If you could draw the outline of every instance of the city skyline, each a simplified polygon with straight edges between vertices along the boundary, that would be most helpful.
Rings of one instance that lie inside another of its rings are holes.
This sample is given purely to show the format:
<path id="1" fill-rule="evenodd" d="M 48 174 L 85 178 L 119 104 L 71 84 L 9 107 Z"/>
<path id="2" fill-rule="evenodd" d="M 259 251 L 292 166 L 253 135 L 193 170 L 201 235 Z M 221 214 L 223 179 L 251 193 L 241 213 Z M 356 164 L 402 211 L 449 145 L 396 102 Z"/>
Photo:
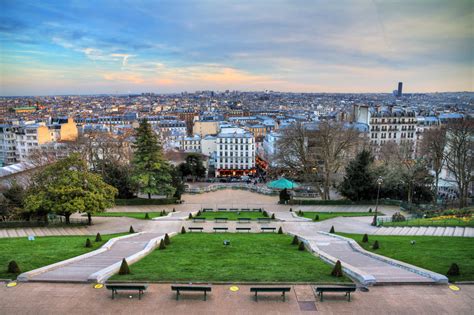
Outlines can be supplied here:
<path id="1" fill-rule="evenodd" d="M 472 1 L 439 1 L 391 2 L 359 1 L 355 2 L 301 1 L 296 4 L 278 1 L 267 1 L 239 3 L 205 1 L 201 2 L 188 1 L 155 3 L 144 1 L 100 2 L 93 5 L 79 1 L 62 2 L 56 1 L 29 2 L 3 1 L 0 17 L 1 59 L 0 63 L 1 83 L 0 94 L 4 96 L 27 95 L 92 94 L 120 94 L 146 92 L 167 93 L 200 90 L 270 90 L 294 92 L 391 93 L 398 81 L 404 81 L 404 92 L 473 91 L 473 50 L 474 46 L 473 5 Z"/>

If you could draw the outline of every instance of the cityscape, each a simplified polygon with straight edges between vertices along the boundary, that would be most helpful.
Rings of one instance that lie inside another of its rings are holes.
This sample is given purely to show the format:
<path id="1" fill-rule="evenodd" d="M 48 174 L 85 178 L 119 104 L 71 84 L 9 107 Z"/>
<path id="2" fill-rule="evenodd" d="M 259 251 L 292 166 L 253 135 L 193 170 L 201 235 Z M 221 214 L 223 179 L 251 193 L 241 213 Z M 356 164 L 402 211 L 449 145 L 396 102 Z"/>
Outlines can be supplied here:
<path id="1" fill-rule="evenodd" d="M 6 312 L 49 314 L 120 313 L 157 314 L 341 314 L 471 314 L 474 307 L 474 91 L 473 81 L 474 5 L 473 1 L 304 1 L 295 4 L 284 1 L 227 2 L 189 1 L 99 1 L 95 4 L 75 1 L 4 1 L 0 16 L 0 307 Z"/>

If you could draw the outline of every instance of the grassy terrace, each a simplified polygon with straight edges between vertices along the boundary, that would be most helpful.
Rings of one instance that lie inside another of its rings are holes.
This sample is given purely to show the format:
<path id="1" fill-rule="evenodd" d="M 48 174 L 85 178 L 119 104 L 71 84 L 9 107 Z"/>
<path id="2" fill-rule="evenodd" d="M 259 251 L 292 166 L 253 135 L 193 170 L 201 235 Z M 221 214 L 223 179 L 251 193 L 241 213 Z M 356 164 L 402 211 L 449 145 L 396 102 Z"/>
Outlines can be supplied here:
<path id="1" fill-rule="evenodd" d="M 301 214 L 297 211 L 294 212 L 303 217 L 313 219 L 314 221 L 315 216 L 318 215 L 319 217 L 319 221 L 330 219 L 337 217 L 353 217 L 370 216 L 374 216 L 374 212 L 314 212 L 306 211 L 301 213 Z M 383 213 L 379 212 L 378 211 L 378 215 L 384 215 Z"/>
<path id="2" fill-rule="evenodd" d="M 411 264 L 429 270 L 445 275 L 453 262 L 459 265 L 461 275 L 456 277 L 449 277 L 451 281 L 470 281 L 474 280 L 474 242 L 472 238 L 455 237 L 421 236 L 389 236 L 369 235 L 369 243 L 361 243 L 362 235 L 337 233 L 339 234 L 354 239 L 366 250 Z M 378 240 L 380 248 L 376 250 L 372 250 L 371 246 L 375 240 Z M 410 245 L 412 240 L 416 240 L 416 244 Z"/>
<path id="3" fill-rule="evenodd" d="M 228 218 L 228 220 L 236 220 L 239 218 L 248 218 L 256 220 L 258 218 L 264 218 L 263 212 L 253 211 L 207 211 L 205 212 L 201 212 L 201 214 L 197 217 L 202 218 L 204 218 L 208 220 L 213 220 L 216 218 Z"/>
<path id="4" fill-rule="evenodd" d="M 0 278 L 7 279 L 16 278 L 17 275 L 6 273 L 8 264 L 11 260 L 15 260 L 18 264 L 22 272 L 28 271 L 67 259 L 89 252 L 98 248 L 112 238 L 124 234 L 114 234 L 110 235 L 102 235 L 102 242 L 94 242 L 96 236 L 58 236 L 38 237 L 33 241 L 28 241 L 27 237 L 15 238 L 0 238 Z M 87 237 L 92 241 L 93 248 L 86 248 L 85 244 Z"/>
<path id="5" fill-rule="evenodd" d="M 185 281 L 202 282 L 215 281 L 270 282 L 349 282 L 348 278 L 335 278 L 330 275 L 332 267 L 310 253 L 306 251 L 299 251 L 296 245 L 291 245 L 292 237 L 287 235 L 273 234 L 188 233 L 177 235 L 171 239 L 171 244 L 164 250 L 156 250 L 130 267 L 132 274 L 123 276 L 114 276 L 111 280 L 156 281 Z M 223 240 L 230 240 L 231 245 L 225 249 Z"/>
<path id="6" fill-rule="evenodd" d="M 138 219 L 143 219 L 144 221 L 146 213 L 144 212 L 104 212 L 102 213 L 98 213 L 93 215 L 93 216 L 100 217 L 126 217 Z M 149 217 L 150 219 L 161 216 L 161 212 L 148 212 Z"/>
<path id="7" fill-rule="evenodd" d="M 433 218 L 429 218 L 413 219 L 400 222 L 383 222 L 381 226 L 390 227 L 401 227 L 405 226 L 410 227 L 420 227 L 429 226 L 436 227 L 440 226 L 443 227 L 456 227 L 454 226 L 463 227 L 474 227 L 474 218 L 472 217 L 470 218 L 451 218 L 443 219 Z"/>

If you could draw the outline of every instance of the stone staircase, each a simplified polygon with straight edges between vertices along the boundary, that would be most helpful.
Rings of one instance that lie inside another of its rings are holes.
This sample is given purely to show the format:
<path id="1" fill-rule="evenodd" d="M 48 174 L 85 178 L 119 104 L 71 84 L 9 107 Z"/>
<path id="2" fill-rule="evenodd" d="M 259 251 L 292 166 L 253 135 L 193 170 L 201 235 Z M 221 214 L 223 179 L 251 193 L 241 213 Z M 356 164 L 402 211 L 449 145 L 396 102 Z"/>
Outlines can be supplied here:
<path id="1" fill-rule="evenodd" d="M 420 236 L 439 236 L 462 237 L 474 237 L 474 228 L 470 227 L 381 227 L 371 234 L 377 235 L 381 235 Z"/>

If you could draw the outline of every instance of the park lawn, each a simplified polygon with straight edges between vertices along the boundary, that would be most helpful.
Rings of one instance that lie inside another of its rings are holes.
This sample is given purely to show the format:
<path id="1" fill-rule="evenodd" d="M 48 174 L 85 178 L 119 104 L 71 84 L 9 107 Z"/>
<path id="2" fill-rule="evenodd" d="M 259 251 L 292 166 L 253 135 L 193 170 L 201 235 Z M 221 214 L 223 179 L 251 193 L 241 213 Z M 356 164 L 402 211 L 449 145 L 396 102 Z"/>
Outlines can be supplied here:
<path id="1" fill-rule="evenodd" d="M 291 245 L 292 237 L 284 234 L 268 234 L 200 233 L 185 233 L 171 238 L 171 244 L 164 250 L 156 250 L 138 262 L 130 266 L 131 274 L 122 276 L 118 275 L 113 276 L 112 280 L 123 281 L 166 281 L 207 282 L 211 281 L 256 282 L 351 282 L 347 277 L 336 278 L 330 275 L 333 267 L 327 264 L 307 251 L 299 251 L 296 245 Z M 230 240 L 230 246 L 226 248 L 223 244 L 224 240 Z"/>
<path id="2" fill-rule="evenodd" d="M 91 251 L 97 249 L 104 244 L 110 239 L 125 234 L 112 234 L 110 235 L 102 235 L 102 242 L 95 242 L 95 236 L 56 236 L 36 237 L 34 241 L 29 241 L 27 237 L 9 238 L 0 238 L 0 279 L 9 279 L 16 278 L 15 274 L 6 273 L 8 264 L 11 260 L 15 260 L 20 268 L 21 272 L 25 272 L 77 256 Z M 85 244 L 87 237 L 92 241 L 93 248 L 86 248 Z"/>
<path id="3" fill-rule="evenodd" d="M 337 217 L 353 217 L 370 216 L 374 216 L 374 212 L 316 212 L 306 211 L 301 213 L 301 215 L 298 211 L 294 212 L 296 213 L 300 216 L 307 218 L 314 219 L 316 215 L 319 215 L 319 221 L 330 219 Z M 378 215 L 384 215 L 383 213 L 379 212 L 378 211 Z"/>
<path id="4" fill-rule="evenodd" d="M 474 218 L 467 218 L 465 219 L 459 218 L 439 219 L 431 218 L 422 218 L 418 219 L 412 219 L 404 221 L 398 222 L 383 222 L 382 226 L 389 227 L 402 227 L 404 226 L 411 227 L 430 226 L 435 227 L 439 226 L 444 227 L 456 227 L 454 226 L 463 227 L 474 227 Z"/>
<path id="5" fill-rule="evenodd" d="M 255 211 L 204 211 L 206 212 L 201 212 L 201 214 L 197 217 L 202 218 L 204 218 L 208 220 L 213 220 L 216 218 L 226 218 L 229 220 L 236 220 L 239 218 L 249 218 L 255 220 L 258 218 L 266 218 L 263 214 L 263 212 Z"/>
<path id="6" fill-rule="evenodd" d="M 461 276 L 449 277 L 450 281 L 474 281 L 474 242 L 473 238 L 455 237 L 423 236 L 391 236 L 369 235 L 369 243 L 361 243 L 363 235 L 337 233 L 343 236 L 348 237 L 353 239 L 366 250 L 398 260 L 429 270 L 445 275 L 452 263 L 457 263 L 460 269 Z M 372 250 L 371 246 L 375 240 L 378 240 L 380 248 L 376 250 Z M 410 245 L 412 240 L 416 242 L 414 245 Z"/>
<path id="7" fill-rule="evenodd" d="M 103 217 L 126 217 L 145 220 L 145 217 L 146 213 L 144 212 L 104 212 L 100 213 L 96 213 L 92 215 L 94 216 Z M 161 216 L 161 212 L 148 212 L 149 217 L 150 219 Z"/>

